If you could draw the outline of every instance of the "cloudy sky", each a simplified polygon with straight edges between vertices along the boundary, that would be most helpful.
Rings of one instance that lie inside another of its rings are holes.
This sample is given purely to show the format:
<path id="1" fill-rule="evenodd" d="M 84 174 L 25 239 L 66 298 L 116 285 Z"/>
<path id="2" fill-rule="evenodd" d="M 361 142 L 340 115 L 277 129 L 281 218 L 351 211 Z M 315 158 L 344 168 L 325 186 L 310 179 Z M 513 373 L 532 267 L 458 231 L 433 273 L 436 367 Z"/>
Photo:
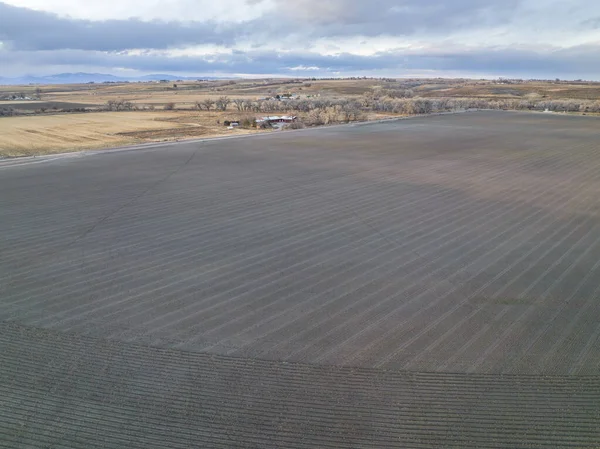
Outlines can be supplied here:
<path id="1" fill-rule="evenodd" d="M 0 0 L 0 76 L 43 75 L 65 72 L 96 72 L 126 75 L 157 73 L 200 76 L 216 75 L 357 76 L 444 76 L 600 79 L 600 0 L 30 0 Z"/>

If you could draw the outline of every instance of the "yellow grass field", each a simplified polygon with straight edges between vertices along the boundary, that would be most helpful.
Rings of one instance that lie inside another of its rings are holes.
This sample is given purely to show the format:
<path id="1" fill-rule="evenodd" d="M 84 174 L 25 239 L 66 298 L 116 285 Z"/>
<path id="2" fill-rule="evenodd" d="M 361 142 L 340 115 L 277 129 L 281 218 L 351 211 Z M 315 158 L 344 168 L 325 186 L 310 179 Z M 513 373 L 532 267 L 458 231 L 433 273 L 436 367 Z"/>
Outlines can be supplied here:
<path id="1" fill-rule="evenodd" d="M 140 143 L 228 135 L 236 135 L 260 132 L 256 130 L 237 129 L 229 130 L 217 121 L 223 121 L 225 117 L 230 117 L 232 113 L 179 111 L 143 112 L 112 112 L 5 117 L 0 119 L 0 156 L 9 157 L 39 154 L 48 154 L 89 149 L 95 149 Z"/>

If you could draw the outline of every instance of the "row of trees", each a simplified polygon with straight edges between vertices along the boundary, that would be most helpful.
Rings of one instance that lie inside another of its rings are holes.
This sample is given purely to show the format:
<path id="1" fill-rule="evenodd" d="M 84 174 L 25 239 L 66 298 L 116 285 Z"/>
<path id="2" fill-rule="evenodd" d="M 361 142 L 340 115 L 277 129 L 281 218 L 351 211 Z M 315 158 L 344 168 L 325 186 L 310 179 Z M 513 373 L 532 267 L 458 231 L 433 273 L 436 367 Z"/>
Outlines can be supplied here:
<path id="1" fill-rule="evenodd" d="M 594 113 L 600 113 L 600 100 L 548 100 L 534 94 L 528 95 L 521 99 L 450 98 L 426 98 L 414 97 L 408 90 L 400 95 L 379 95 L 370 93 L 357 99 L 323 99 L 319 98 L 281 101 L 271 100 L 230 99 L 224 96 L 216 99 L 205 99 L 194 104 L 198 110 L 212 111 L 210 110 L 227 111 L 231 104 L 240 114 L 265 114 L 281 113 L 301 115 L 306 123 L 314 125 L 361 120 L 365 118 L 368 112 L 412 115 L 473 109 L 535 110 L 540 111 Z M 114 111 L 155 110 L 154 106 L 141 106 L 125 100 L 108 100 L 102 110 Z M 10 116 L 20 114 L 13 107 L 0 108 L 0 116 Z M 80 108 L 78 109 L 64 109 L 60 112 L 92 112 L 91 108 Z M 166 110 L 174 110 L 176 105 L 170 101 L 162 107 Z M 35 113 L 43 113 L 47 110 L 43 108 Z"/>
<path id="2" fill-rule="evenodd" d="M 347 116 L 351 117 L 360 116 L 370 111 L 385 113 L 408 114 L 425 114 L 437 112 L 447 112 L 470 109 L 543 110 L 562 112 L 587 112 L 596 113 L 600 112 L 600 101 L 582 100 L 493 99 L 475 98 L 430 98 L 410 97 L 396 98 L 392 97 L 374 98 L 370 96 L 365 96 L 359 100 L 341 99 L 307 99 L 287 101 L 262 100 L 256 101 L 237 99 L 232 100 L 238 112 L 271 113 L 275 112 L 286 113 L 302 113 L 307 114 L 313 111 L 322 111 L 334 109 Z"/>
<path id="3" fill-rule="evenodd" d="M 202 101 L 197 101 L 194 106 L 199 110 L 204 110 L 209 111 L 212 109 L 223 111 L 227 110 L 227 108 L 232 101 L 226 96 L 222 96 L 215 100 L 208 98 Z M 234 100 L 234 102 L 238 102 L 241 100 Z"/>
<path id="4" fill-rule="evenodd" d="M 378 112 L 409 114 L 425 114 L 435 112 L 448 112 L 469 109 L 535 110 L 539 111 L 568 112 L 596 113 L 600 112 L 600 101 L 578 100 L 549 100 L 537 101 L 508 99 L 504 100 L 464 98 L 414 98 L 410 99 L 381 99 L 373 102 L 371 109 Z"/>
<path id="5" fill-rule="evenodd" d="M 131 111 L 137 108 L 135 104 L 129 101 L 121 100 L 108 100 L 105 105 L 105 109 L 109 111 Z"/>
<path id="6" fill-rule="evenodd" d="M 39 87 L 35 89 L 34 93 L 14 92 L 12 93 L 8 92 L 0 95 L 0 101 L 23 100 L 40 100 L 42 92 Z"/>
<path id="7" fill-rule="evenodd" d="M 370 111 L 384 113 L 411 114 L 425 114 L 437 112 L 449 112 L 458 110 L 473 109 L 537 110 L 542 111 L 547 110 L 557 112 L 581 112 L 600 113 L 600 101 L 586 100 L 547 100 L 535 94 L 528 95 L 521 99 L 450 98 L 424 98 L 416 97 L 411 89 L 383 91 L 384 95 L 370 92 L 357 99 L 307 99 L 280 101 L 272 99 L 266 100 L 233 99 L 223 96 L 216 99 L 209 98 L 195 102 L 195 107 L 199 110 L 212 111 L 210 110 L 226 111 L 232 103 L 239 113 L 300 113 L 305 115 L 317 110 L 311 115 L 316 123 L 321 122 L 320 116 L 334 112 L 343 117 L 341 121 L 355 121 Z M 111 111 L 122 111 L 136 110 L 140 108 L 131 102 L 122 100 L 108 100 L 105 109 Z M 167 103 L 163 109 L 170 110 L 175 109 L 175 103 Z"/>
<path id="8" fill-rule="evenodd" d="M 14 108 L 10 107 L 0 107 L 0 117 L 8 117 L 16 115 L 18 115 Z"/>

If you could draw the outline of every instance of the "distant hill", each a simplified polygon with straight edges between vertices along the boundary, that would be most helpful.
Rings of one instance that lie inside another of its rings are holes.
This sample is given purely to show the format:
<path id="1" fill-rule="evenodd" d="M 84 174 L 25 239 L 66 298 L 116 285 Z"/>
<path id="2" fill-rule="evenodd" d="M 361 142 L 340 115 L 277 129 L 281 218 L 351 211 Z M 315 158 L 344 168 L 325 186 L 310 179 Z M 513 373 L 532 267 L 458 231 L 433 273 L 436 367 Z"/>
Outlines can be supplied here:
<path id="1" fill-rule="evenodd" d="M 0 84 L 7 85 L 38 84 L 62 84 L 115 82 L 130 82 L 168 80 L 166 81 L 187 80 L 208 79 L 212 80 L 217 79 L 222 79 L 222 77 L 207 77 L 203 76 L 191 77 L 184 77 L 175 75 L 163 74 L 153 74 L 134 77 L 121 77 L 108 74 L 94 73 L 80 73 L 65 73 L 43 76 L 24 76 L 12 78 L 4 77 L 0 77 Z"/>

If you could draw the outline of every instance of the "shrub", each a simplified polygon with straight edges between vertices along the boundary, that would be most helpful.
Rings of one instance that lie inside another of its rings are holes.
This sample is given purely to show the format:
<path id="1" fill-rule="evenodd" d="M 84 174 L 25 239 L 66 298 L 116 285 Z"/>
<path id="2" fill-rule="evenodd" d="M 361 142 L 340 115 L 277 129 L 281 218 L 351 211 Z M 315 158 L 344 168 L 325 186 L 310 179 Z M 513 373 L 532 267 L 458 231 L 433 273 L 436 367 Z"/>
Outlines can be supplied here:
<path id="1" fill-rule="evenodd" d="M 257 125 L 258 128 L 263 129 L 272 129 L 273 127 L 273 125 L 268 121 L 263 121 L 265 122 L 261 122 L 260 125 Z"/>
<path id="2" fill-rule="evenodd" d="M 254 118 L 250 118 L 246 117 L 240 122 L 240 126 L 244 128 L 251 128 L 256 127 L 256 121 Z"/>
<path id="3" fill-rule="evenodd" d="M 298 129 L 302 129 L 306 128 L 305 124 L 303 122 L 299 121 L 296 121 L 284 126 L 283 130 L 284 129 L 288 129 L 293 130 Z"/>
<path id="4" fill-rule="evenodd" d="M 166 103 L 164 107 L 164 110 L 174 110 L 175 108 L 175 103 L 171 102 L 167 103 Z"/>
<path id="5" fill-rule="evenodd" d="M 11 116 L 16 115 L 15 111 L 13 108 L 9 107 L 7 108 L 0 108 L 0 116 Z"/>

